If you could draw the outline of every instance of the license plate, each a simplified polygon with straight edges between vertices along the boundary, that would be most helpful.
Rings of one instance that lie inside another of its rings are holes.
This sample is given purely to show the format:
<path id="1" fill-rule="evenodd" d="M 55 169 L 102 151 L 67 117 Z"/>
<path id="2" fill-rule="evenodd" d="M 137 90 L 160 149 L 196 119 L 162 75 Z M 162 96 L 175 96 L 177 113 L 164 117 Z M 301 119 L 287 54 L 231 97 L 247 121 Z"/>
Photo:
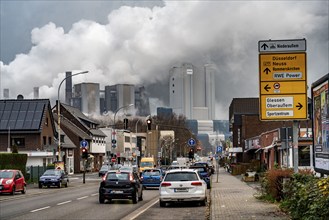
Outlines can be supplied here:
<path id="1" fill-rule="evenodd" d="M 186 188 L 177 188 L 173 190 L 176 192 L 188 192 L 188 189 Z"/>
<path id="2" fill-rule="evenodd" d="M 112 192 L 112 193 L 117 194 L 122 194 L 124 192 L 122 191 L 115 190 L 113 191 Z"/>

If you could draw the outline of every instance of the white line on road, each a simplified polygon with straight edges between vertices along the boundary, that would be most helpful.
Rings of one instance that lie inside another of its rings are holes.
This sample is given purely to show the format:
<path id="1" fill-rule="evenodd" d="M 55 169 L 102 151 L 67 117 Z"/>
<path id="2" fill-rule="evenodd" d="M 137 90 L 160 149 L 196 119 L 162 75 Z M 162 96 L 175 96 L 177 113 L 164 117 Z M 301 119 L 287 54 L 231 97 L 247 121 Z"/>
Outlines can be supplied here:
<path id="1" fill-rule="evenodd" d="M 88 196 L 84 196 L 76 199 L 79 200 L 84 199 L 90 197 Z"/>
<path id="2" fill-rule="evenodd" d="M 94 193 L 96 194 L 91 194 L 91 196 L 96 196 L 100 193 Z"/>
<path id="3" fill-rule="evenodd" d="M 40 211 L 45 209 L 50 208 L 50 206 L 46 206 L 46 207 L 41 208 L 30 211 L 31 212 L 35 212 Z"/>
<path id="4" fill-rule="evenodd" d="M 159 200 L 157 199 L 158 198 L 154 199 L 154 201 L 151 201 L 144 205 L 140 208 L 135 211 L 129 215 L 125 217 L 122 219 L 120 220 L 133 220 L 146 211 L 151 207 L 156 204 Z M 145 207 L 146 206 L 148 207 Z"/>
<path id="5" fill-rule="evenodd" d="M 67 200 L 69 201 L 62 202 L 57 204 L 57 205 L 61 205 L 66 204 L 72 202 L 72 200 Z"/>

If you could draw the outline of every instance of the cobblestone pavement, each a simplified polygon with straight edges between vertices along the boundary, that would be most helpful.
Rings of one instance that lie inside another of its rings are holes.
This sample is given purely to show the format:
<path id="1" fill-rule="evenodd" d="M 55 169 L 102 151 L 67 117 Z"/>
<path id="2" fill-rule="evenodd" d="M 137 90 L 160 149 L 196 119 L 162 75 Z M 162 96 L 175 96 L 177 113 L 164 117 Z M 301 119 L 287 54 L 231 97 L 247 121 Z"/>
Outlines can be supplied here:
<path id="1" fill-rule="evenodd" d="M 210 211 L 210 220 L 236 220 L 241 219 L 245 220 L 250 219 L 258 219 L 262 220 L 266 219 L 270 220 L 286 220 L 290 218 L 279 210 L 278 205 L 258 200 L 254 196 L 257 191 L 255 186 L 258 186 L 254 184 L 248 184 L 245 182 L 243 182 L 239 176 L 234 176 L 227 172 L 221 167 L 218 170 L 218 177 L 216 173 L 212 175 L 211 204 Z"/>

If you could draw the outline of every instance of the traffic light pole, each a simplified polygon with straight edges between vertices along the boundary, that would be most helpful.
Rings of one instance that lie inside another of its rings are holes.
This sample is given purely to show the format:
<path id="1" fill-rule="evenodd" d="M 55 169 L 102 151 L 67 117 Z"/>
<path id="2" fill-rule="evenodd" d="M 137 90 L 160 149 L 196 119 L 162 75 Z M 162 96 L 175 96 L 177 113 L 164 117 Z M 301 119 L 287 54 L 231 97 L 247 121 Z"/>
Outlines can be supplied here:
<path id="1" fill-rule="evenodd" d="M 83 184 L 85 184 L 85 180 L 86 166 L 86 159 L 83 159 L 83 165 L 84 169 L 83 174 Z"/>

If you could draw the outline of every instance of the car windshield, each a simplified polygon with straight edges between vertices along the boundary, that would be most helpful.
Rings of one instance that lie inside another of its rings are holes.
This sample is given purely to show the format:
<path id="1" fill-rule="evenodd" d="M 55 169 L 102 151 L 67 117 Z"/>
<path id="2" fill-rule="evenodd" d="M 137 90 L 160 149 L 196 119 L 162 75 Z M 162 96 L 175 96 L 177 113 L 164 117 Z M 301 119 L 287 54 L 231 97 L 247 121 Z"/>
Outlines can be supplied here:
<path id="1" fill-rule="evenodd" d="M 153 166 L 152 162 L 141 162 L 140 166 L 143 167 L 152 167 Z"/>
<path id="2" fill-rule="evenodd" d="M 196 173 L 192 172 L 176 172 L 172 173 L 167 173 L 166 177 L 165 177 L 164 181 L 170 182 L 171 181 L 194 181 L 198 180 L 198 177 Z"/>
<path id="3" fill-rule="evenodd" d="M 46 170 L 44 174 L 43 175 L 51 176 L 55 176 L 60 175 L 61 172 L 58 170 Z"/>
<path id="4" fill-rule="evenodd" d="M 160 175 L 160 171 L 158 170 L 147 170 L 143 172 L 143 175 L 146 176 L 159 176 Z"/>
<path id="5" fill-rule="evenodd" d="M 198 171 L 199 172 L 208 172 L 204 169 L 206 168 L 200 167 L 198 168 L 192 168 Z"/>
<path id="6" fill-rule="evenodd" d="M 127 173 L 108 173 L 107 178 L 105 179 L 112 181 L 125 180 L 129 180 L 129 174 Z"/>
<path id="7" fill-rule="evenodd" d="M 14 172 L 10 171 L 1 171 L 0 174 L 0 178 L 13 178 L 14 174 Z"/>

